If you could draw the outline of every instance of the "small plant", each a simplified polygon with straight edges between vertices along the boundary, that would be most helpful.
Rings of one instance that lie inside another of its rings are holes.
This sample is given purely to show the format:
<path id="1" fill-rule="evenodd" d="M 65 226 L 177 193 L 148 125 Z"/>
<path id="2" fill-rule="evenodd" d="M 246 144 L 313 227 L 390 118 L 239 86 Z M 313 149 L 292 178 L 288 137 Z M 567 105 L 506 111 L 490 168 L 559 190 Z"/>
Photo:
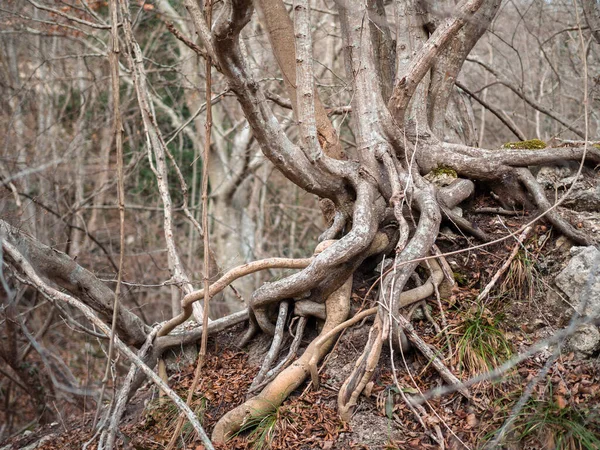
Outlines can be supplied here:
<path id="1" fill-rule="evenodd" d="M 248 439 L 254 449 L 259 450 L 269 447 L 274 435 L 277 422 L 277 410 L 274 410 L 273 412 L 261 417 L 251 419 L 244 423 L 242 427 L 240 428 L 239 433 L 250 431 Z"/>
<path id="2" fill-rule="evenodd" d="M 533 299 L 538 278 L 534 263 L 527 252 L 523 250 L 519 251 L 511 263 L 505 278 L 500 287 L 501 292 L 510 292 L 514 298 L 529 299 Z"/>
<path id="3" fill-rule="evenodd" d="M 499 316 L 493 316 L 489 310 L 481 305 L 474 305 L 467 313 L 462 323 L 453 331 L 460 336 L 457 343 L 457 352 L 458 366 L 472 376 L 493 369 L 512 356 L 512 349 L 503 332 L 498 326 Z"/>
<path id="4" fill-rule="evenodd" d="M 244 422 L 240 429 L 234 436 L 235 437 L 247 433 L 247 439 L 250 444 L 252 449 L 259 450 L 270 448 L 275 438 L 276 433 L 283 430 L 293 423 L 292 415 L 288 408 L 283 405 L 278 407 L 274 407 L 266 414 L 258 414 Z"/>
<path id="5" fill-rule="evenodd" d="M 550 394 L 542 398 L 533 398 L 529 400 L 516 419 L 510 433 L 509 440 L 528 445 L 531 448 L 539 448 L 561 450 L 596 450 L 600 448 L 600 416 L 598 412 L 590 411 L 568 403 L 562 397 L 559 402 L 553 395 L 550 387 Z M 488 440 L 492 439 L 495 433 L 488 435 Z"/>

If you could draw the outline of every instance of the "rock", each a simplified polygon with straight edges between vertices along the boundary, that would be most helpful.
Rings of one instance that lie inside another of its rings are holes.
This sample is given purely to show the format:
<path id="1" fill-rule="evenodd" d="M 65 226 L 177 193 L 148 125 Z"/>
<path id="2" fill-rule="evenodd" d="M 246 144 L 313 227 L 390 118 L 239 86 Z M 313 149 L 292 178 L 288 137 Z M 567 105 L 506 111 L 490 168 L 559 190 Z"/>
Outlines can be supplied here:
<path id="1" fill-rule="evenodd" d="M 596 316 L 600 315 L 600 251 L 594 246 L 586 247 L 572 247 L 570 251 L 572 258 L 564 269 L 555 277 L 555 284 L 569 297 L 571 304 L 575 305 L 578 312 L 585 316 Z"/>
<path id="2" fill-rule="evenodd" d="M 585 189 L 575 189 L 573 193 L 567 198 L 563 204 L 563 206 L 580 211 L 596 212 L 600 210 L 600 183 L 599 185 Z"/>
<path id="3" fill-rule="evenodd" d="M 546 188 L 552 188 L 559 187 L 559 185 L 563 184 L 565 180 L 572 177 L 576 172 L 576 168 L 574 173 L 572 166 L 567 165 L 562 166 L 542 166 L 539 170 L 536 176 L 536 181 Z"/>
<path id="4" fill-rule="evenodd" d="M 585 318 L 591 318 L 600 317 L 600 251 L 594 246 L 586 247 L 572 247 L 570 251 L 572 257 L 568 264 L 555 278 L 555 284 L 568 298 L 569 303 Z M 596 351 L 600 350 L 600 332 L 597 327 L 591 324 L 582 324 L 577 329 L 568 339 L 567 344 L 569 348 L 584 357 L 592 356 Z"/>
<path id="5" fill-rule="evenodd" d="M 581 174 L 576 180 L 576 176 L 578 169 L 578 165 L 573 162 L 571 163 L 558 166 L 542 166 L 538 171 L 536 175 L 536 181 L 545 188 L 556 193 L 548 192 L 551 198 L 557 195 L 560 197 L 575 183 L 572 191 L 562 204 L 563 207 L 569 208 L 578 211 L 586 211 L 596 213 L 600 208 L 600 181 L 597 175 L 585 174 Z"/>
<path id="6" fill-rule="evenodd" d="M 596 326 L 589 324 L 584 324 L 579 326 L 575 332 L 568 338 L 567 344 L 570 349 L 585 356 L 592 356 L 596 351 L 600 350 L 600 332 Z"/>

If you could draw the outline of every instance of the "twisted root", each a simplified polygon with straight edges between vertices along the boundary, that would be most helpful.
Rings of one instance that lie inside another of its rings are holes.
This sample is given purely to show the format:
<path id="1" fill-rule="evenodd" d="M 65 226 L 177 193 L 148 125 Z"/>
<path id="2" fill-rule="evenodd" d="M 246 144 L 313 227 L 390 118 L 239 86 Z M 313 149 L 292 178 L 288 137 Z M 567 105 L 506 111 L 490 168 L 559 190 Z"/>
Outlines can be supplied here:
<path id="1" fill-rule="evenodd" d="M 314 356 L 317 360 L 322 359 L 332 346 L 335 336 L 331 336 L 328 341 L 317 347 L 314 340 L 299 359 L 283 371 L 256 396 L 248 400 L 243 404 L 225 414 L 216 424 L 212 436 L 212 442 L 217 443 L 223 443 L 241 428 L 243 424 L 249 420 L 262 417 L 275 409 L 299 386 L 303 383 L 310 373 L 309 362 Z M 342 286 L 328 297 L 326 301 L 327 317 L 320 336 L 325 335 L 346 319 L 350 311 L 350 297 L 352 285 L 352 276 Z"/>

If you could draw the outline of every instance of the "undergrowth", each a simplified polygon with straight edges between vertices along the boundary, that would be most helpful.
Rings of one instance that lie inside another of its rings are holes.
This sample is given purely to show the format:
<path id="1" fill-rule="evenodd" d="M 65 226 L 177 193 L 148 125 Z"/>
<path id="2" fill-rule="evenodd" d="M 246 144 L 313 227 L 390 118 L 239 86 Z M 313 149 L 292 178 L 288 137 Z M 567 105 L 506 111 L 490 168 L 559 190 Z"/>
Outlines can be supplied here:
<path id="1" fill-rule="evenodd" d="M 507 448 L 513 448 L 513 445 L 518 443 L 522 448 L 533 448 L 563 450 L 595 450 L 600 449 L 600 410 L 594 409 L 588 405 L 578 405 L 566 401 L 562 395 L 553 395 L 551 383 L 546 392 L 533 397 L 529 400 L 515 419 L 509 433 L 502 443 Z M 511 395 L 510 400 L 504 409 L 506 420 L 513 404 L 517 401 L 521 392 Z M 485 438 L 488 442 L 492 440 L 498 431 L 494 431 Z"/>
<path id="2" fill-rule="evenodd" d="M 293 414 L 289 408 L 285 406 L 274 407 L 268 414 L 264 415 L 258 414 L 259 417 L 253 417 L 246 421 L 244 423 L 238 432 L 233 437 L 246 435 L 246 439 L 250 445 L 252 449 L 261 450 L 271 448 L 274 438 L 276 433 L 283 433 L 285 429 L 294 425 Z"/>
<path id="3" fill-rule="evenodd" d="M 511 263 L 502 283 L 499 290 L 504 293 L 509 293 L 511 297 L 526 300 L 530 300 L 534 298 L 535 291 L 538 287 L 540 277 L 535 267 L 535 262 L 532 256 L 527 250 L 520 249 Z"/>
<path id="4" fill-rule="evenodd" d="M 455 328 L 452 333 L 458 336 L 456 356 L 459 369 L 472 376 L 491 370 L 500 365 L 512 356 L 512 348 L 499 326 L 502 319 L 500 315 L 494 315 L 483 305 L 477 304 L 465 313 L 462 323 Z"/>

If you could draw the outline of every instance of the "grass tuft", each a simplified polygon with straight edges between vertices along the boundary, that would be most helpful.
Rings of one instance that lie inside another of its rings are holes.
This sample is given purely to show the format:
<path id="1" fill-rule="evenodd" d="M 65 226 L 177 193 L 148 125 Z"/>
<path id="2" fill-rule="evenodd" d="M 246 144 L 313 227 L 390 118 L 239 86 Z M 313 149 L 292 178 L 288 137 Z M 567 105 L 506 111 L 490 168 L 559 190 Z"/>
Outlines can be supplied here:
<path id="1" fill-rule="evenodd" d="M 541 398 L 533 398 L 529 400 L 516 419 L 507 439 L 525 447 L 522 448 L 538 448 L 558 450 L 600 450 L 600 413 L 581 406 L 568 403 L 561 397 L 553 396 L 550 389 L 550 394 Z M 488 435 L 490 441 L 495 433 Z M 503 443 L 510 446 L 511 442 Z"/>
<path id="2" fill-rule="evenodd" d="M 462 323 L 453 330 L 453 334 L 458 334 L 457 351 L 458 367 L 471 376 L 493 369 L 511 357 L 512 353 L 512 348 L 498 324 L 500 320 L 500 316 L 493 316 L 489 310 L 481 305 L 474 305 L 465 315 Z"/>

